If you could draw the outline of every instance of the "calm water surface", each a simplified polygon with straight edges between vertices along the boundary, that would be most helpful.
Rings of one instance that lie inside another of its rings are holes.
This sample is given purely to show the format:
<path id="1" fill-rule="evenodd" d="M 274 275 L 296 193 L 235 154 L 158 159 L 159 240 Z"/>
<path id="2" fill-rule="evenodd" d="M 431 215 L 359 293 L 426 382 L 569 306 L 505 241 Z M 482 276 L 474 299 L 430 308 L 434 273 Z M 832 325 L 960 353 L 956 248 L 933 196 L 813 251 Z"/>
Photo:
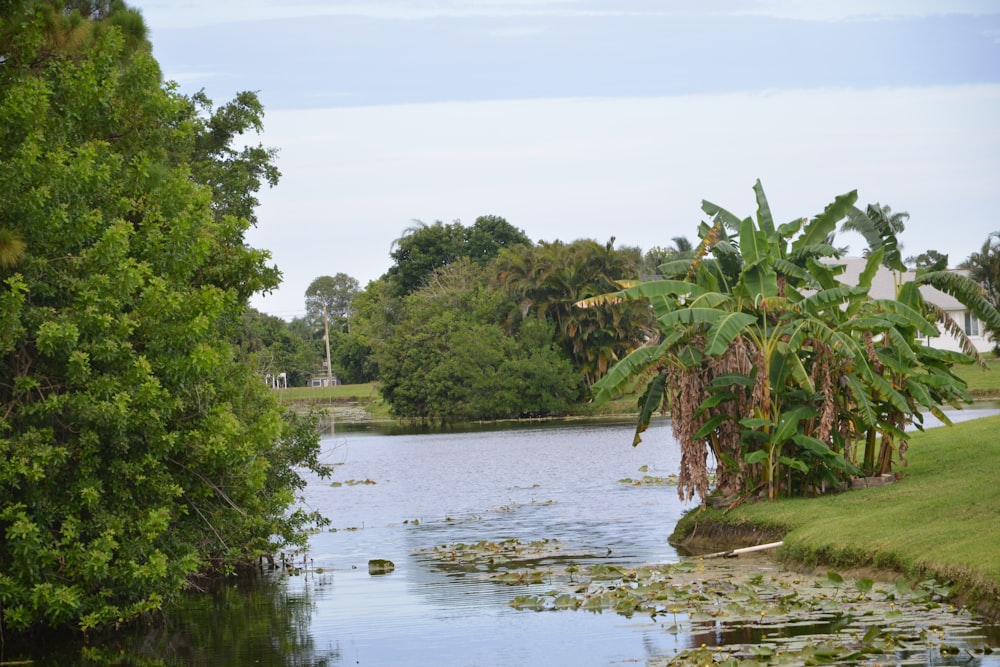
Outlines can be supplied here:
<path id="1" fill-rule="evenodd" d="M 325 441 L 327 462 L 338 463 L 333 477 L 339 481 L 373 480 L 376 484 L 336 487 L 320 482 L 310 485 L 307 503 L 330 516 L 337 531 L 315 535 L 309 556 L 317 566 L 332 570 L 322 593 L 314 594 L 313 632 L 343 664 L 382 665 L 406 664 L 505 665 L 544 664 L 606 665 L 673 650 L 674 637 L 614 615 L 535 613 L 512 610 L 506 602 L 528 588 L 505 586 L 468 573 L 444 569 L 438 562 L 414 552 L 445 544 L 518 539 L 523 542 L 558 539 L 569 551 L 598 554 L 607 562 L 635 564 L 676 560 L 677 555 L 666 539 L 684 510 L 673 486 L 630 486 L 618 480 L 676 472 L 680 458 L 666 422 L 652 425 L 642 446 L 632 448 L 630 424 L 543 427 L 474 433 L 390 436 L 342 435 Z M 372 577 L 367 573 L 368 558 L 388 558 L 397 565 L 392 575 Z M 308 582 L 292 577 L 289 587 L 307 587 Z"/>
<path id="2" fill-rule="evenodd" d="M 677 561 L 677 555 L 666 539 L 686 508 L 671 485 L 625 485 L 620 479 L 667 475 L 678 471 L 680 454 L 667 421 L 654 422 L 638 448 L 631 447 L 632 423 L 550 425 L 478 432 L 406 435 L 339 432 L 323 440 L 323 462 L 334 466 L 332 479 L 310 479 L 304 502 L 332 520 L 330 528 L 311 537 L 309 552 L 294 556 L 302 571 L 277 571 L 254 581 L 230 582 L 213 595 L 193 596 L 183 608 L 152 627 L 89 649 L 81 663 L 79 648 L 54 649 L 36 658 L 36 665 L 90 664 L 201 665 L 216 667 L 235 665 L 491 665 L 643 665 L 655 656 L 668 656 L 703 639 L 668 632 L 647 617 L 626 618 L 613 613 L 517 611 L 507 605 L 516 594 L 545 592 L 548 585 L 508 586 L 418 553 L 438 545 L 507 540 L 559 540 L 566 551 L 590 554 L 593 561 L 631 565 Z M 397 565 L 391 574 L 370 576 L 367 565 L 372 558 L 390 559 Z"/>

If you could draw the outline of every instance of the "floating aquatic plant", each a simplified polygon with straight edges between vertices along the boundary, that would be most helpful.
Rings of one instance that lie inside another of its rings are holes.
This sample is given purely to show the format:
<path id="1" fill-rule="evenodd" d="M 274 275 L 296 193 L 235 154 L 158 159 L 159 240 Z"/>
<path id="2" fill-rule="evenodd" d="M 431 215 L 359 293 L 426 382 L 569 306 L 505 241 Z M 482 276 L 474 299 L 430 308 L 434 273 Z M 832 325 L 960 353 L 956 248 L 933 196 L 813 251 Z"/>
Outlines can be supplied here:
<path id="1" fill-rule="evenodd" d="M 362 480 L 358 480 L 354 479 L 341 482 L 336 481 L 331 483 L 331 487 L 337 488 L 345 486 L 374 485 L 377 483 L 373 480 L 367 478 Z"/>
<path id="2" fill-rule="evenodd" d="M 603 563 L 579 569 L 584 586 L 567 584 L 565 589 L 516 596 L 509 604 L 517 609 L 542 611 L 574 609 L 596 613 L 611 612 L 627 616 L 646 614 L 667 632 L 688 634 L 700 645 L 670 657 L 670 665 L 718 665 L 851 664 L 888 661 L 905 665 L 912 657 L 923 665 L 927 655 L 952 656 L 956 653 L 987 653 L 994 649 L 969 635 L 978 624 L 968 611 L 949 608 L 938 601 L 947 588 L 935 581 L 924 582 L 912 589 L 905 585 L 877 584 L 870 579 L 847 580 L 836 572 L 820 578 L 779 571 L 754 572 L 746 567 L 690 561 L 678 564 L 630 568 Z"/>

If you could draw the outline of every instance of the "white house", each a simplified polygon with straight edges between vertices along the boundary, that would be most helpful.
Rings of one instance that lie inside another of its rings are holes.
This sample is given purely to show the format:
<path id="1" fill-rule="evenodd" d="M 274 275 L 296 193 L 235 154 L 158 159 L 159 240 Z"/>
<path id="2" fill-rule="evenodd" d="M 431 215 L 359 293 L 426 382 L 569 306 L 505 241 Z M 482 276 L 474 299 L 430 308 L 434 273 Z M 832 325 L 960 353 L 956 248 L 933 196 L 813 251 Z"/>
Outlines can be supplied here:
<path id="1" fill-rule="evenodd" d="M 978 318 L 953 297 L 930 286 L 921 286 L 921 292 L 925 300 L 936 305 L 947 313 L 965 332 L 970 341 L 981 354 L 990 353 L 995 345 L 982 326 Z M 893 272 L 882 266 L 874 278 L 869 294 L 872 298 L 885 298 L 894 299 L 896 295 L 896 279 Z M 838 277 L 845 284 L 856 284 L 860 273 L 865 269 L 866 259 L 853 257 L 845 257 L 838 260 L 831 260 L 832 264 L 845 264 L 845 272 Z M 961 351 L 958 340 L 945 332 L 939 324 L 942 334 L 937 337 L 923 339 L 928 346 L 943 350 Z M 901 279 L 904 282 L 914 279 L 915 271 L 907 271 L 902 274 Z M 966 270 L 952 270 L 957 273 L 968 275 Z"/>

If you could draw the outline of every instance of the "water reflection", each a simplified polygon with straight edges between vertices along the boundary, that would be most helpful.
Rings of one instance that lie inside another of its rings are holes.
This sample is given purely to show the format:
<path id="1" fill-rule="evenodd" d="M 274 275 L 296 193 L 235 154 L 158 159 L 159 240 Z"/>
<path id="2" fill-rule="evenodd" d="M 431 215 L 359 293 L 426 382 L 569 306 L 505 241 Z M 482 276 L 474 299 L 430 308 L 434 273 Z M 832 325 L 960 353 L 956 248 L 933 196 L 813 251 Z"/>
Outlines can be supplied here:
<path id="1" fill-rule="evenodd" d="M 332 519 L 332 529 L 312 536 L 304 572 L 281 572 L 228 582 L 210 595 L 191 596 L 154 623 L 122 633 L 96 639 L 83 652 L 78 644 L 47 645 L 24 649 L 0 648 L 0 661 L 35 659 L 34 665 L 191 665 L 213 667 L 236 665 L 552 665 L 666 664 L 666 658 L 689 648 L 758 639 L 763 629 L 686 623 L 679 631 L 669 619 L 583 611 L 538 613 L 513 609 L 507 603 L 519 594 L 544 594 L 551 582 L 507 586 L 489 578 L 489 568 L 443 563 L 420 553 L 438 545 L 507 540 L 556 540 L 582 564 L 601 563 L 626 567 L 678 560 L 666 539 L 685 509 L 672 486 L 631 486 L 618 480 L 676 472 L 680 455 L 666 421 L 655 421 L 638 449 L 631 447 L 631 423 L 521 425 L 469 432 L 386 435 L 373 431 L 339 432 L 324 439 L 323 460 L 333 467 L 333 481 L 311 479 L 302 502 Z M 396 571 L 384 576 L 369 576 L 366 562 L 374 557 L 395 561 Z M 350 485 L 361 479 L 375 483 Z M 542 561 L 543 570 L 556 562 Z"/>
<path id="2" fill-rule="evenodd" d="M 84 647 L 68 638 L 31 647 L 6 645 L 0 652 L 0 664 L 29 664 L 45 667 L 124 665 L 141 667 L 247 665 L 267 667 L 295 666 L 328 667 L 342 664 L 342 653 L 333 638 L 317 636 L 312 630 L 316 594 L 325 584 L 323 577 L 315 576 L 307 587 L 289 587 L 283 579 L 272 576 L 248 575 L 216 584 L 206 594 L 187 595 L 163 614 L 123 631 L 94 635 Z"/>

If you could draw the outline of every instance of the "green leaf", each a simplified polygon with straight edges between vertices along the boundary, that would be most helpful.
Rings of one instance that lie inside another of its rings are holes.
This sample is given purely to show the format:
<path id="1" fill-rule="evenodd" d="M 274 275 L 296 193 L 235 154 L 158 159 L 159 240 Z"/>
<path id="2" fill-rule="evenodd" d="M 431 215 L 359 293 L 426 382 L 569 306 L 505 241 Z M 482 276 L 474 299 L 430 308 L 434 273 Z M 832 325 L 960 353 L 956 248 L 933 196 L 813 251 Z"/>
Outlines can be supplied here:
<path id="1" fill-rule="evenodd" d="M 630 386 L 634 379 L 643 373 L 645 369 L 663 357 L 664 351 L 664 344 L 654 346 L 646 346 L 638 348 L 614 365 L 592 388 L 595 404 L 599 406 L 623 392 Z"/>
<path id="2" fill-rule="evenodd" d="M 791 438 L 798 430 L 801 421 L 815 417 L 816 413 L 815 409 L 809 406 L 799 406 L 785 412 L 779 417 L 777 426 L 771 438 L 776 445 L 780 445 Z"/>
<path id="3" fill-rule="evenodd" d="M 874 406 L 872 404 L 871 398 L 865 385 L 853 375 L 846 375 L 847 386 L 856 405 L 855 414 L 861 418 L 861 423 L 864 428 L 869 428 L 875 425 L 876 419 Z"/>
<path id="4" fill-rule="evenodd" d="M 777 228 L 777 233 L 780 238 L 787 239 L 800 231 L 807 220 L 803 218 L 799 218 L 787 223 L 784 223 Z"/>
<path id="5" fill-rule="evenodd" d="M 735 312 L 725 314 L 717 319 L 711 327 L 706 337 L 705 352 L 710 356 L 718 356 L 725 352 L 733 341 L 738 336 L 749 326 L 756 323 L 756 317 L 745 313 Z"/>
<path id="6" fill-rule="evenodd" d="M 766 235 L 758 231 L 752 220 L 748 218 L 741 223 L 739 238 L 740 242 L 739 248 L 744 262 L 745 267 L 754 265 L 764 258 L 768 256 L 768 239 Z"/>
<path id="7" fill-rule="evenodd" d="M 823 212 L 808 222 L 800 235 L 793 243 L 793 248 L 801 248 L 805 246 L 822 243 L 830 234 L 834 232 L 839 221 L 845 217 L 857 199 L 857 190 L 839 196 L 825 208 Z"/>
<path id="8" fill-rule="evenodd" d="M 773 422 L 771 420 L 764 418 L 744 418 L 739 421 L 741 426 L 747 429 L 760 429 L 772 426 Z"/>
<path id="9" fill-rule="evenodd" d="M 700 440 L 705 438 L 710 434 L 718 429 L 721 424 L 732 419 L 732 417 L 728 415 L 718 415 L 706 421 L 696 432 L 693 437 L 696 440 Z"/>
<path id="10" fill-rule="evenodd" d="M 754 378 L 750 376 L 739 373 L 728 373 L 715 376 L 710 383 L 714 387 L 721 387 L 740 386 L 750 388 L 754 383 Z"/>
<path id="11" fill-rule="evenodd" d="M 894 233 L 885 220 L 878 216 L 874 220 L 865 212 L 852 206 L 847 212 L 848 220 L 844 227 L 860 233 L 865 237 L 869 249 L 873 252 L 883 251 L 882 264 L 891 270 L 902 272 L 906 270 L 901 257 L 898 241 Z"/>
<path id="12" fill-rule="evenodd" d="M 776 297 L 778 293 L 778 274 L 770 267 L 766 265 L 765 260 L 761 259 L 759 263 L 752 266 L 745 266 L 740 276 L 740 281 L 742 296 L 755 303 L 761 300 Z"/>
<path id="13" fill-rule="evenodd" d="M 876 299 L 871 302 L 874 307 L 882 311 L 890 313 L 905 318 L 909 326 L 913 327 L 928 337 L 937 337 L 939 333 L 935 325 L 931 323 L 919 312 L 913 308 L 895 299 Z"/>
<path id="14" fill-rule="evenodd" d="M 667 375 L 667 371 L 663 371 L 650 381 L 644 394 L 640 402 L 640 412 L 638 417 L 636 429 L 632 443 L 633 447 L 637 446 L 641 441 L 641 434 L 647 430 L 652 416 L 660 407 L 663 401 L 664 387 Z"/>
<path id="15" fill-rule="evenodd" d="M 734 231 L 739 230 L 742 223 L 742 220 L 727 210 L 712 203 L 706 200 L 702 200 L 702 210 L 714 220 L 717 219 L 721 221 L 726 228 Z"/>
<path id="16" fill-rule="evenodd" d="M 692 267 L 695 263 L 695 260 L 690 258 L 683 258 L 679 259 L 674 259 L 661 264 L 657 268 L 661 275 L 668 277 L 685 276 L 690 272 Z"/>
<path id="17" fill-rule="evenodd" d="M 829 448 L 827 444 L 821 440 L 812 436 L 808 436 L 804 434 L 798 434 L 792 437 L 792 441 L 804 449 L 825 458 L 834 456 L 835 452 Z"/>
<path id="18" fill-rule="evenodd" d="M 757 202 L 757 219 L 760 229 L 764 234 L 765 239 L 769 241 L 775 236 L 775 230 L 774 223 L 770 208 L 760 180 L 758 179 L 754 186 L 754 190 Z"/>
<path id="19" fill-rule="evenodd" d="M 695 283 L 679 280 L 665 280 L 642 282 L 621 291 L 621 295 L 629 299 L 635 299 L 644 298 L 652 301 L 658 298 L 669 297 L 696 297 L 705 293 L 704 289 Z"/>
<path id="20" fill-rule="evenodd" d="M 893 408 L 901 413 L 905 414 L 909 414 L 909 406 L 905 397 L 898 390 L 894 388 L 890 382 L 880 375 L 873 375 L 871 379 L 873 387 L 888 401 Z"/>
<path id="21" fill-rule="evenodd" d="M 774 258 L 771 260 L 774 268 L 777 272 L 787 277 L 792 278 L 794 282 L 803 284 L 807 287 L 812 288 L 816 286 L 811 276 L 803 267 L 784 258 Z"/>
<path id="22" fill-rule="evenodd" d="M 796 458 L 785 456 L 779 456 L 778 460 L 779 464 L 786 466 L 804 474 L 809 473 L 809 467 L 802 461 Z"/>
<path id="23" fill-rule="evenodd" d="M 820 290 L 815 294 L 806 298 L 802 303 L 803 307 L 815 313 L 819 313 L 825 310 L 840 309 L 846 304 L 864 299 L 867 295 L 865 289 L 848 286 L 839 286 Z"/>
<path id="24" fill-rule="evenodd" d="M 987 297 L 982 287 L 972 279 L 958 273 L 950 271 L 932 271 L 924 273 L 918 272 L 915 282 L 932 286 L 941 291 L 952 296 L 974 313 L 984 324 L 988 331 L 1000 332 L 1000 314 Z"/>

